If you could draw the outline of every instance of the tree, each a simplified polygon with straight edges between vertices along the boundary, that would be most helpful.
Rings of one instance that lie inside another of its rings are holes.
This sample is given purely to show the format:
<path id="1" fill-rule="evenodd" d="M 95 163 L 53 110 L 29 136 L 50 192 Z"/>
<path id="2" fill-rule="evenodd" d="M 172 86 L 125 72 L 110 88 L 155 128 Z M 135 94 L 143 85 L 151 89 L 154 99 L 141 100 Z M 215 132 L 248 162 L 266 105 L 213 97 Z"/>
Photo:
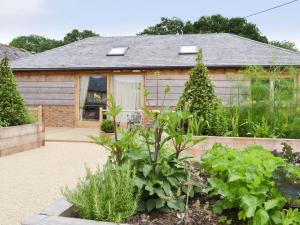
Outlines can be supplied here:
<path id="1" fill-rule="evenodd" d="M 98 36 L 100 36 L 92 31 L 88 30 L 83 30 L 82 32 L 76 29 L 73 29 L 73 30 L 65 35 L 64 40 L 64 44 L 67 44 L 84 39 L 89 37 Z"/>
<path id="2" fill-rule="evenodd" d="M 24 49 L 33 53 L 37 53 L 41 52 L 58 47 L 63 45 L 63 42 L 58 40 L 50 39 L 41 36 L 35 35 L 31 35 L 27 36 L 20 36 L 16 38 L 15 38 L 10 42 L 9 46 L 19 48 Z"/>
<path id="3" fill-rule="evenodd" d="M 208 77 L 208 69 L 203 65 L 202 60 L 202 55 L 200 52 L 198 62 L 194 68 L 189 71 L 189 80 L 185 83 L 185 87 L 182 95 L 179 100 L 177 105 L 177 109 L 181 109 L 182 110 L 187 107 L 192 114 L 199 116 L 205 116 L 209 112 L 211 104 L 216 98 L 212 81 Z"/>
<path id="4" fill-rule="evenodd" d="M 24 101 L 17 89 L 16 81 L 12 72 L 9 66 L 8 58 L 6 57 L 0 62 L 0 110 L 0 121 L 8 126 L 13 126 L 25 124 L 31 122 L 27 109 L 24 104 Z"/>
<path id="5" fill-rule="evenodd" d="M 269 42 L 270 44 L 278 47 L 287 49 L 293 51 L 297 52 L 298 50 L 295 43 L 294 42 L 283 40 L 285 41 L 271 41 Z"/>
<path id="6" fill-rule="evenodd" d="M 189 21 L 185 22 L 175 17 L 170 19 L 163 17 L 161 18 L 161 22 L 153 26 L 151 26 L 140 33 L 141 35 L 150 34 L 148 35 L 161 34 L 173 34 L 210 33 L 230 33 L 245 37 L 251 39 L 262 42 L 266 43 L 268 42 L 267 37 L 263 36 L 255 24 L 247 22 L 247 20 L 243 18 L 238 17 L 234 18 L 226 18 L 221 15 L 217 14 L 218 15 L 206 16 L 201 16 L 198 21 L 192 22 Z"/>
<path id="7" fill-rule="evenodd" d="M 65 37 L 61 40 L 50 39 L 40 36 L 37 35 L 21 36 L 14 38 L 9 44 L 9 46 L 27 50 L 33 53 L 38 53 L 65 45 L 70 43 L 76 41 L 84 39 L 88 37 L 96 36 L 100 36 L 99 35 L 89 30 L 83 30 L 82 32 L 76 29 L 75 29 L 65 35 Z"/>
<path id="8" fill-rule="evenodd" d="M 164 17 L 162 17 L 160 23 L 153 26 L 151 26 L 139 34 L 142 35 L 147 34 L 152 35 L 156 35 L 175 34 L 184 34 L 185 32 L 185 22 L 184 22 L 180 19 L 176 17 L 171 18 L 171 19 Z"/>
<path id="9" fill-rule="evenodd" d="M 212 82 L 208 76 L 208 70 L 202 62 L 202 54 L 200 50 L 198 58 L 198 62 L 194 68 L 189 71 L 189 80 L 185 83 L 185 87 L 182 95 L 179 100 L 176 108 L 179 110 L 188 109 L 191 114 L 196 117 L 202 118 L 208 123 L 208 127 L 205 132 L 205 134 L 212 135 L 224 135 L 228 128 L 226 112 L 221 101 L 217 97 L 214 91 L 214 86 Z"/>

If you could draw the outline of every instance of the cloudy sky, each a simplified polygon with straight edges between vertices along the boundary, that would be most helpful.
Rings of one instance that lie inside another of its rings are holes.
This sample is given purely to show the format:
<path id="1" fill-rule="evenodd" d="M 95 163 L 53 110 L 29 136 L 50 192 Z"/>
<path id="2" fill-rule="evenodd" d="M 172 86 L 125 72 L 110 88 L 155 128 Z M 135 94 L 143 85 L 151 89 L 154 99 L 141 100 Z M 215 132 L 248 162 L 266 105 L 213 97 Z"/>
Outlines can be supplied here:
<path id="1" fill-rule="evenodd" d="M 194 0 L 89 0 L 0 0 L 0 43 L 9 43 L 15 36 L 34 34 L 45 36 L 51 38 L 61 39 L 68 32 L 74 28 L 83 29 L 90 29 L 104 36 L 127 35 L 134 35 L 150 25 L 156 24 L 160 21 L 160 17 L 171 17 L 175 16 L 185 20 L 189 20 L 193 21 L 204 15 L 210 15 L 218 13 L 228 17 L 242 17 L 250 14 L 289 1 L 287 0 Z M 300 0 L 290 5 L 259 15 L 250 18 L 247 20 L 257 24 L 263 34 L 267 36 L 270 40 L 287 40 L 294 41 L 300 49 Z"/>

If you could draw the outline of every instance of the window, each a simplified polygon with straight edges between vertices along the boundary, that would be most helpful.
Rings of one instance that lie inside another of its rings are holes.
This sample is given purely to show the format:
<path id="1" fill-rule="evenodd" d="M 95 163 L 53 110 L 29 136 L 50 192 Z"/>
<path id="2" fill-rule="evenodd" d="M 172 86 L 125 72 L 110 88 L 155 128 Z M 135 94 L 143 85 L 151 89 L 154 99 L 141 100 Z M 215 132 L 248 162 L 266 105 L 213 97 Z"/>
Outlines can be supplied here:
<path id="1" fill-rule="evenodd" d="M 107 56 L 124 56 L 126 52 L 128 49 L 128 47 L 126 46 L 120 46 L 118 47 L 113 47 L 107 54 Z"/>
<path id="2" fill-rule="evenodd" d="M 107 84 L 107 80 L 106 76 L 81 76 L 80 79 L 79 108 L 79 112 L 80 120 L 87 121 L 92 121 L 99 120 L 99 108 L 101 107 L 106 110 L 106 106 Z"/>
<path id="3" fill-rule="evenodd" d="M 179 53 L 180 55 L 185 54 L 197 54 L 198 50 L 197 46 L 187 45 L 183 46 L 180 46 Z"/>

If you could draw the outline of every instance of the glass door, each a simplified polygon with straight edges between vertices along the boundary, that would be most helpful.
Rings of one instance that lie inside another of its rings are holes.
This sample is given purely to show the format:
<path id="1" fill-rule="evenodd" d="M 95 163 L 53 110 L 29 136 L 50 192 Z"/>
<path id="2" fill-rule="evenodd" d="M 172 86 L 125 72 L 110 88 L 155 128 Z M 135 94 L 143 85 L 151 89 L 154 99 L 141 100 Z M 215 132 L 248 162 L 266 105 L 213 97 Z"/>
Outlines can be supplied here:
<path id="1" fill-rule="evenodd" d="M 80 78 L 79 93 L 79 117 L 81 121 L 95 121 L 99 120 L 99 108 L 101 107 L 106 110 L 107 85 L 107 77 L 105 76 L 81 76 Z"/>
<path id="2" fill-rule="evenodd" d="M 117 105 L 120 105 L 124 111 L 119 115 L 118 119 L 117 117 L 118 122 L 128 122 L 129 117 L 137 110 L 140 110 L 141 106 L 141 101 L 142 95 L 141 90 L 142 80 L 142 76 L 140 75 L 114 75 L 112 81 L 113 79 L 113 95 L 115 99 Z"/>

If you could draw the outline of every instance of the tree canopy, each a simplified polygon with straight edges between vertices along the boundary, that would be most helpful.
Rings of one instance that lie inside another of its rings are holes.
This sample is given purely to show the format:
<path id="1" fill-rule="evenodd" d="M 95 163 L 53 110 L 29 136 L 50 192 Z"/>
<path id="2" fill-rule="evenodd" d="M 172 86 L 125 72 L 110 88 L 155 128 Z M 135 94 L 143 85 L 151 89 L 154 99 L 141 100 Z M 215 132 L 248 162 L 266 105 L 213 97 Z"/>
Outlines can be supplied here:
<path id="1" fill-rule="evenodd" d="M 274 45 L 279 47 L 284 48 L 295 51 L 297 50 L 295 43 L 288 41 L 273 41 L 269 42 L 267 37 L 262 34 L 258 27 L 254 24 L 249 22 L 245 19 L 240 17 L 228 18 L 218 14 L 210 16 L 202 16 L 197 20 L 193 22 L 189 21 L 184 21 L 179 18 L 175 17 L 171 18 L 162 17 L 160 23 L 149 27 L 145 29 L 137 35 L 155 35 L 178 34 L 187 34 L 210 33 L 230 33 L 234 34 L 257 41 Z"/>
<path id="2" fill-rule="evenodd" d="M 294 42 L 283 40 L 285 41 L 270 41 L 269 43 L 273 45 L 278 47 L 287 49 L 293 51 L 298 51 L 298 50 L 295 43 Z"/>
<path id="3" fill-rule="evenodd" d="M 86 38 L 96 36 L 100 36 L 92 31 L 88 30 L 83 30 L 82 32 L 76 29 L 73 29 L 72 31 L 66 34 L 63 40 L 64 44 L 66 44 L 81 40 Z"/>
<path id="4" fill-rule="evenodd" d="M 63 40 L 59 40 L 51 39 L 36 35 L 22 36 L 17 37 L 12 40 L 9 44 L 9 46 L 24 49 L 31 52 L 36 53 L 42 52 L 51 49 L 68 44 L 75 41 L 81 40 L 85 38 L 95 36 L 100 36 L 92 31 L 88 30 L 86 30 L 80 31 L 76 29 L 75 29 L 70 32 L 66 34 Z"/>
<path id="5" fill-rule="evenodd" d="M 161 22 L 153 26 L 150 26 L 140 33 L 140 35 L 151 35 L 158 34 L 162 35 L 167 34 L 185 34 L 208 33 L 231 33 L 258 41 L 262 42 L 267 43 L 268 41 L 267 37 L 262 35 L 260 31 L 255 24 L 249 22 L 248 23 L 246 19 L 238 17 L 234 18 L 226 18 L 221 15 L 217 14 L 217 15 L 208 16 L 204 16 L 200 17 L 197 21 L 193 22 L 189 21 L 185 22 L 180 19 L 176 17 L 170 18 L 162 17 Z"/>
<path id="6" fill-rule="evenodd" d="M 9 44 L 9 46 L 27 50 L 28 51 L 35 53 L 41 52 L 58 47 L 63 45 L 64 44 L 63 41 L 62 41 L 51 39 L 46 38 L 41 36 L 35 35 L 30 35 L 28 36 L 20 36 L 16 38 L 13 39 Z"/>

